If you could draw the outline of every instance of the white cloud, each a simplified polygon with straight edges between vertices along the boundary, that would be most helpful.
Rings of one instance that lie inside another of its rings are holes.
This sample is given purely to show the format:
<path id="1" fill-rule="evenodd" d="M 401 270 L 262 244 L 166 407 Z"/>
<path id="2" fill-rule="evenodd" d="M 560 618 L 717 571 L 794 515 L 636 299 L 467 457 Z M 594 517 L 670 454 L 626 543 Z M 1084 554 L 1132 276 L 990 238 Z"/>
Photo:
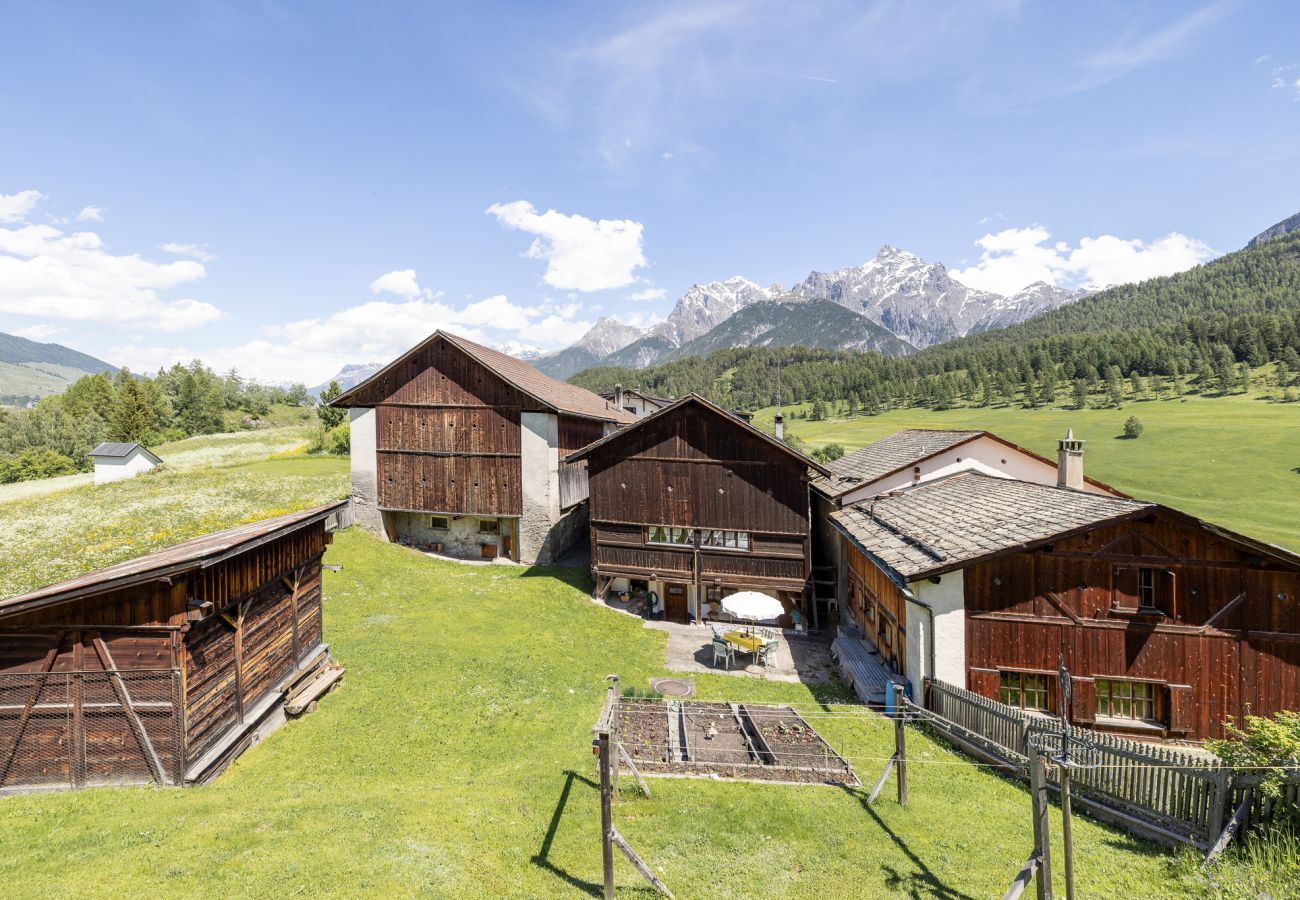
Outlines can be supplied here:
<path id="1" fill-rule="evenodd" d="M 0 194 L 0 223 L 12 223 L 24 221 L 27 215 L 44 197 L 39 191 L 27 190 L 15 194 L 7 195 Z"/>
<path id="2" fill-rule="evenodd" d="M 525 254 L 529 258 L 547 260 L 547 268 L 542 280 L 556 289 L 587 292 L 623 287 L 636 281 L 636 271 L 647 265 L 643 250 L 643 224 L 632 220 L 592 220 L 580 215 L 565 215 L 552 209 L 539 214 L 530 202 L 520 200 L 503 204 L 494 204 L 485 211 L 494 216 L 505 226 L 537 235 Z"/>
<path id="3" fill-rule="evenodd" d="M 1158 30 L 1141 35 L 1135 38 L 1127 37 L 1093 54 L 1086 62 L 1091 67 L 1126 72 L 1164 59 L 1181 49 L 1186 43 L 1230 12 L 1237 4 L 1237 0 L 1218 0 L 1192 12 Z"/>
<path id="4" fill-rule="evenodd" d="M 87 221 L 104 222 L 104 209 L 100 207 L 92 205 L 88 205 L 79 212 L 76 217 L 77 221 Z"/>
<path id="5" fill-rule="evenodd" d="M 371 282 L 370 288 L 373 293 L 390 293 L 410 299 L 418 298 L 422 293 L 417 281 L 415 269 L 405 269 L 388 272 Z"/>
<path id="6" fill-rule="evenodd" d="M 545 302 L 530 306 L 519 305 L 500 294 L 454 306 L 438 298 L 442 295 L 420 288 L 416 297 L 396 299 L 376 298 L 323 316 L 302 319 L 265 327 L 263 336 L 240 345 L 204 350 L 200 355 L 184 347 L 146 346 L 135 343 L 113 350 L 113 358 L 132 366 L 152 368 L 201 356 L 205 363 L 223 371 L 233 366 L 250 377 L 267 382 L 321 382 L 347 363 L 391 360 L 438 329 L 445 329 L 486 345 L 525 344 L 551 350 L 566 346 L 593 324 L 579 317 L 582 304 Z"/>
<path id="7" fill-rule="evenodd" d="M 1107 235 L 1082 238 L 1076 247 L 1062 241 L 1049 243 L 1050 233 L 1040 225 L 987 234 L 976 242 L 982 251 L 979 261 L 968 268 L 953 270 L 951 275 L 965 285 L 1002 294 L 1011 294 L 1036 281 L 1064 287 L 1109 285 L 1136 282 L 1185 270 L 1213 258 L 1215 252 L 1202 241 L 1174 232 L 1150 242 Z"/>
<path id="8" fill-rule="evenodd" d="M 206 276 L 205 266 L 193 261 L 158 263 L 136 255 L 118 255 L 108 251 L 98 234 L 88 231 L 66 232 L 52 225 L 19 224 L 10 228 L 0 228 L 0 312 L 12 314 L 116 324 L 128 324 L 163 330 L 176 330 L 201 326 L 223 317 L 214 305 L 190 298 L 166 299 L 161 294 Z M 36 191 L 0 198 L 0 216 L 6 221 L 19 223 L 43 197 Z"/>
<path id="9" fill-rule="evenodd" d="M 198 260 L 202 262 L 212 262 L 217 258 L 209 252 L 207 244 L 182 243 L 178 242 L 167 242 L 158 246 L 165 252 Z"/>
<path id="10" fill-rule="evenodd" d="M 662 300 L 666 297 L 666 290 L 661 288 L 648 288 L 628 295 L 628 299 L 635 301 L 642 302 Z"/>
<path id="11" fill-rule="evenodd" d="M 14 329 L 11 333 L 17 336 L 36 341 L 43 341 L 63 331 L 64 329 L 54 326 L 46 324 L 35 324 L 18 329 Z"/>

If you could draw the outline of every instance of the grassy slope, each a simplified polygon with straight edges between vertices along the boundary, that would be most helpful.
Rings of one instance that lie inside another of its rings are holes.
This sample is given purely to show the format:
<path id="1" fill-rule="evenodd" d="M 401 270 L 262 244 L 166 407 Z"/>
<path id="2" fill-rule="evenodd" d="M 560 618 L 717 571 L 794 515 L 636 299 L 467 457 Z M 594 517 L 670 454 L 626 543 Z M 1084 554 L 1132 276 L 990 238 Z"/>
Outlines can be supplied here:
<path id="1" fill-rule="evenodd" d="M 265 431 L 245 433 L 265 442 L 251 445 L 244 435 L 231 436 L 236 451 L 221 458 L 235 465 L 214 466 L 202 464 L 207 452 L 192 448 L 198 459 L 193 465 L 173 465 L 161 472 L 101 486 L 87 485 L 42 496 L 24 496 L 0 503 L 0 598 L 19 593 L 219 529 L 323 503 L 345 496 L 348 490 L 347 459 L 306 457 L 267 458 L 267 449 L 285 442 L 284 437 Z"/>
<path id="2" fill-rule="evenodd" d="M 1300 551 L 1300 404 L 1278 404 L 1243 395 L 1218 398 L 1191 396 L 1182 399 L 1127 403 L 1122 410 L 1023 409 L 1018 407 L 894 411 L 878 416 L 820 421 L 787 420 L 787 430 L 805 440 L 810 448 L 837 441 L 850 451 L 906 427 L 986 429 L 1054 459 L 1057 439 L 1069 428 L 1086 440 L 1086 473 L 1134 495 L 1167 504 L 1230 528 Z M 1136 415 L 1146 427 L 1138 440 L 1115 439 L 1129 415 Z M 755 423 L 770 431 L 773 411 L 768 408 L 755 416 Z"/>
<path id="3" fill-rule="evenodd" d="M 327 558 L 344 571 L 326 574 L 326 637 L 349 671 L 341 687 L 315 712 L 249 751 L 212 786 L 189 790 L 109 789 L 0 799 L 0 872 L 10 896 L 62 894 L 307 895 L 569 896 L 599 887 L 598 803 L 589 730 L 600 705 L 605 673 L 619 671 L 630 686 L 662 671 L 664 635 L 587 601 L 584 583 L 568 570 L 489 569 L 438 562 L 353 531 L 339 535 Z M 904 810 L 887 797 L 868 809 L 859 791 L 655 779 L 649 801 L 628 793 L 616 812 L 618 827 L 680 897 L 809 896 L 1000 896 L 1031 845 L 1024 790 L 967 763 L 915 732 L 910 739 L 910 807 Z M 1081 893 L 1089 897 L 1193 895 L 1193 877 L 1157 850 L 1083 820 L 1075 825 Z M 696 677 L 705 698 L 786 700 L 812 715 L 828 709 L 860 717 L 813 720 L 856 765 L 863 780 L 873 779 L 892 747 L 892 725 L 858 708 L 825 707 L 805 687 L 720 676 Z M 617 863 L 619 896 L 649 893 L 621 857 Z"/>

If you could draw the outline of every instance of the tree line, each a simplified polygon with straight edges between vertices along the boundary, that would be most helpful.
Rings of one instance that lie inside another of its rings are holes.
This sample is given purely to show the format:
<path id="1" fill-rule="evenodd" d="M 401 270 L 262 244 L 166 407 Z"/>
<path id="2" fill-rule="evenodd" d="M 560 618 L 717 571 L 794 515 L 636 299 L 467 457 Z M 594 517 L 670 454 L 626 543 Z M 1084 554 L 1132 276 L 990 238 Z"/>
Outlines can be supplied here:
<path id="1" fill-rule="evenodd" d="M 235 369 L 221 376 L 197 360 L 187 365 L 176 364 L 147 378 L 121 368 L 113 377 L 105 373 L 83 376 L 61 394 L 41 398 L 32 409 L 0 410 L 0 483 L 88 471 L 93 465 L 87 454 L 101 441 L 135 442 L 148 445 L 227 430 L 228 415 L 243 413 L 247 425 L 254 425 L 270 412 L 272 404 L 305 405 L 311 401 L 305 385 L 299 383 L 287 388 L 261 385 L 242 379 Z"/>
<path id="2" fill-rule="evenodd" d="M 1036 406 L 1058 403 L 1118 405 L 1131 395 L 1172 396 L 1179 392 L 1229 393 L 1250 389 L 1251 370 L 1273 363 L 1267 387 L 1276 388 L 1275 400 L 1295 400 L 1300 366 L 1300 235 L 1296 233 L 1173 276 L 1112 288 L 1014 326 L 950 341 L 906 357 L 887 359 L 875 352 L 851 353 L 793 347 L 733 348 L 644 369 L 597 367 L 578 373 L 570 381 L 598 392 L 609 392 L 616 383 L 661 396 L 680 396 L 691 391 L 738 410 L 816 402 L 869 415 L 896 408 L 927 408 L 1014 403 Z"/>

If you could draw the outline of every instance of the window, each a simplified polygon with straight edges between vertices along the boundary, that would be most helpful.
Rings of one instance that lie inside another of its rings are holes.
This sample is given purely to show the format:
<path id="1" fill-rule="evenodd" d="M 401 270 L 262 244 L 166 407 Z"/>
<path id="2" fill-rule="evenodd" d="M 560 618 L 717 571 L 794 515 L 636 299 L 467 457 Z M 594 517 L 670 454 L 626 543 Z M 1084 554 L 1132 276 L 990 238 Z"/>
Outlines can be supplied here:
<path id="1" fill-rule="evenodd" d="M 499 524 L 497 519 L 479 519 L 479 534 L 484 535 L 497 535 L 499 531 Z"/>
<path id="2" fill-rule="evenodd" d="M 1139 568 L 1138 595 L 1140 608 L 1153 608 L 1157 607 L 1156 598 L 1156 570 L 1149 568 Z"/>
<path id="3" fill-rule="evenodd" d="M 635 406 L 624 406 L 623 409 L 627 412 L 631 414 L 637 414 L 638 410 Z"/>
<path id="4" fill-rule="evenodd" d="M 432 516 L 430 522 L 430 527 L 435 530 L 447 530 L 449 527 L 449 518 L 442 516 Z"/>
<path id="5" fill-rule="evenodd" d="M 1000 675 L 1000 687 L 999 698 L 1004 704 L 1029 710 L 1051 711 L 1049 696 L 1049 675 L 1009 671 L 1002 671 Z"/>
<path id="6" fill-rule="evenodd" d="M 693 529 L 656 525 L 646 527 L 646 543 L 684 546 L 693 545 L 694 537 Z"/>
<path id="7" fill-rule="evenodd" d="M 746 551 L 750 551 L 750 534 L 745 532 L 718 530 L 704 530 L 702 534 L 701 544 L 706 547 Z"/>
<path id="8" fill-rule="evenodd" d="M 1144 721 L 1155 721 L 1156 717 L 1154 687 L 1151 683 L 1098 679 L 1095 683 L 1097 715 L 1106 717 Z"/>

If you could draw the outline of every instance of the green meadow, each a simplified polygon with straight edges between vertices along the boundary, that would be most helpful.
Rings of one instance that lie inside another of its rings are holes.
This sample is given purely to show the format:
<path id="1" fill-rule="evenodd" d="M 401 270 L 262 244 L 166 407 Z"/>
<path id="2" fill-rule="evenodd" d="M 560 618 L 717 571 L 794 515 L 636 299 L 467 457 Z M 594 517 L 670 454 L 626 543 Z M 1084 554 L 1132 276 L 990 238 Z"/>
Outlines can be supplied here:
<path id="1" fill-rule="evenodd" d="M 942 411 L 914 409 L 819 421 L 788 418 L 791 411 L 808 414 L 808 404 L 786 411 L 786 431 L 802 438 L 808 450 L 838 442 L 849 452 L 904 428 L 985 429 L 1055 460 L 1056 442 L 1070 428 L 1085 441 L 1085 471 L 1089 475 L 1137 497 L 1166 504 L 1228 528 L 1300 551 L 1300 403 L 1275 403 L 1254 394 L 1206 398 L 1192 394 L 1184 398 L 1127 402 L 1122 409 L 1024 409 L 1018 406 L 968 407 Z M 1145 428 L 1138 439 L 1121 438 L 1126 418 L 1136 415 Z M 757 413 L 754 424 L 771 431 L 774 410 L 769 408 Z"/>

